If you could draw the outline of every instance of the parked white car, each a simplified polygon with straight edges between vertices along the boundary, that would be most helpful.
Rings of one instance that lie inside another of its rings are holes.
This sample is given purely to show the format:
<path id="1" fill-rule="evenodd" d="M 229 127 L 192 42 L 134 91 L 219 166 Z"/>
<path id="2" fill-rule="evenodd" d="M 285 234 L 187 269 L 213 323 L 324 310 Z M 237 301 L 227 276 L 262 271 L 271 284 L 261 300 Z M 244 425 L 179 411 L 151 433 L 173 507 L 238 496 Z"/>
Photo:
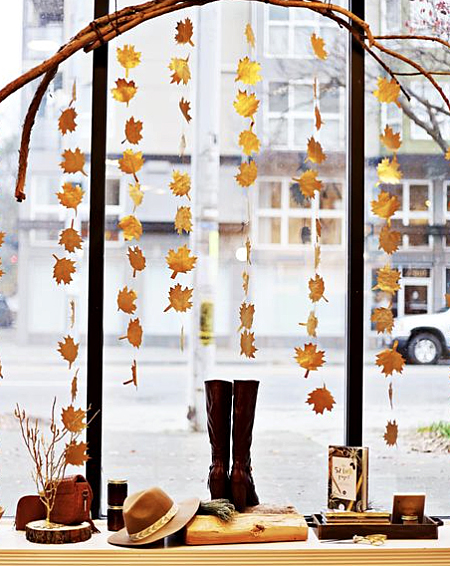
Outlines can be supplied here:
<path id="1" fill-rule="evenodd" d="M 441 357 L 448 357 L 450 348 L 450 309 L 446 308 L 436 313 L 430 314 L 406 315 L 395 319 L 395 323 L 392 334 L 391 346 L 395 341 L 399 341 L 397 350 L 403 355 L 408 362 L 415 364 L 436 364 Z"/>

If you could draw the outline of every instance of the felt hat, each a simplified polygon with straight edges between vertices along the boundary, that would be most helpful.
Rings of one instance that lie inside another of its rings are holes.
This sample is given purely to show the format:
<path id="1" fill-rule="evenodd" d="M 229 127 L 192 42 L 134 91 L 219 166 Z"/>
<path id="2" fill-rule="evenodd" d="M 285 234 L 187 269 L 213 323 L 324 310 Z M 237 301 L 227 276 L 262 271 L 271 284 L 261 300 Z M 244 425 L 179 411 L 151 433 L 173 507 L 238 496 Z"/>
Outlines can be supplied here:
<path id="1" fill-rule="evenodd" d="M 125 499 L 123 509 L 125 528 L 110 536 L 108 542 L 115 545 L 126 546 L 138 546 L 153 543 L 182 529 L 192 518 L 198 510 L 200 501 L 198 498 L 192 498 L 176 504 L 161 488 L 153 487 L 148 489 L 132 494 Z"/>

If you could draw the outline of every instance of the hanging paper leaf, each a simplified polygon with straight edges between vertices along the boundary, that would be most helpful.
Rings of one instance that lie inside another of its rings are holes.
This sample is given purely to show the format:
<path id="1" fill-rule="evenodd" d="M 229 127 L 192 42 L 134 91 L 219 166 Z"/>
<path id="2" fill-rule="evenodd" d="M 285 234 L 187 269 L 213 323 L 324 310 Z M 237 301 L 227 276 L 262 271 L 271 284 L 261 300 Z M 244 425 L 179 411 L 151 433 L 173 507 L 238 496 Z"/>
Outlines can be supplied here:
<path id="1" fill-rule="evenodd" d="M 75 185 L 71 183 L 67 182 L 62 185 L 62 192 L 56 193 L 56 195 L 61 205 L 62 205 L 69 209 L 72 208 L 77 212 L 77 208 L 82 201 L 85 192 L 79 185 Z"/>
<path id="2" fill-rule="evenodd" d="M 121 290 L 119 290 L 117 298 L 118 310 L 122 310 L 124 312 L 128 314 L 134 314 L 137 307 L 135 303 L 137 298 L 137 294 L 134 290 L 130 289 L 126 286 Z"/>
<path id="3" fill-rule="evenodd" d="M 249 332 L 246 330 L 241 333 L 240 342 L 240 349 L 241 347 L 240 355 L 244 355 L 248 358 L 255 358 L 255 354 L 258 349 L 254 345 L 255 340 L 253 332 Z"/>
<path id="4" fill-rule="evenodd" d="M 317 105 L 316 105 L 314 109 L 315 115 L 315 127 L 317 131 L 320 131 L 321 128 L 324 123 L 322 119 L 320 111 Z"/>
<path id="5" fill-rule="evenodd" d="M 129 70 L 136 67 L 140 64 L 141 60 L 141 52 L 135 51 L 135 46 L 126 44 L 121 48 L 117 48 L 116 52 L 117 60 L 121 66 L 125 69 L 126 76 L 128 79 Z"/>
<path id="6" fill-rule="evenodd" d="M 326 50 L 325 49 L 325 41 L 319 36 L 318 36 L 314 33 L 313 33 L 310 38 L 312 47 L 315 55 L 318 58 L 322 60 L 326 60 L 328 56 L 328 54 Z"/>
<path id="7" fill-rule="evenodd" d="M 176 253 L 173 249 L 170 249 L 166 258 L 168 266 L 173 272 L 171 276 L 172 279 L 176 277 L 178 273 L 186 273 L 194 268 L 197 258 L 196 256 L 190 256 L 191 251 L 186 244 L 178 249 Z"/>
<path id="8" fill-rule="evenodd" d="M 180 236 L 183 230 L 187 233 L 191 232 L 192 228 L 192 216 L 190 207 L 183 206 L 177 208 L 177 211 L 174 224 L 176 230 Z"/>
<path id="9" fill-rule="evenodd" d="M 378 89 L 373 92 L 376 98 L 382 103 L 395 103 L 398 107 L 402 107 L 401 106 L 398 100 L 400 93 L 400 84 L 394 79 L 389 80 L 383 77 L 378 77 Z"/>
<path id="10" fill-rule="evenodd" d="M 59 347 L 57 351 L 61 354 L 61 355 L 69 364 L 69 369 L 71 369 L 73 363 L 76 359 L 78 355 L 79 344 L 75 344 L 74 339 L 68 335 L 63 340 L 63 342 L 58 342 Z"/>
<path id="11" fill-rule="evenodd" d="M 402 236 L 400 232 L 392 230 L 386 225 L 382 227 L 379 237 L 379 244 L 378 249 L 382 249 L 386 254 L 390 255 L 398 250 L 402 240 Z"/>
<path id="12" fill-rule="evenodd" d="M 136 152 L 130 149 L 126 149 L 123 154 L 123 157 L 119 159 L 119 167 L 121 171 L 127 174 L 133 174 L 136 179 L 136 174 L 142 167 L 144 163 L 142 151 Z"/>
<path id="13" fill-rule="evenodd" d="M 87 444 L 84 442 L 79 442 L 73 441 L 66 445 L 65 454 L 65 460 L 67 465 L 82 466 L 87 462 L 89 458 L 87 454 Z"/>
<path id="14" fill-rule="evenodd" d="M 143 125 L 142 121 L 136 120 L 132 117 L 127 120 L 125 127 L 125 133 L 126 139 L 129 143 L 134 144 L 138 144 L 142 139 L 142 133 Z"/>
<path id="15" fill-rule="evenodd" d="M 332 411 L 335 402 L 334 398 L 324 385 L 322 388 L 317 388 L 309 394 L 306 403 L 312 405 L 312 408 L 316 414 L 323 414 L 324 410 Z"/>
<path id="16" fill-rule="evenodd" d="M 77 116 L 77 113 L 74 108 L 69 107 L 61 112 L 58 122 L 58 127 L 63 136 L 68 132 L 74 132 L 77 126 L 75 120 Z"/>
<path id="17" fill-rule="evenodd" d="M 307 148 L 307 157 L 305 161 L 310 161 L 319 165 L 327 159 L 326 154 L 324 153 L 320 142 L 316 141 L 313 136 L 308 139 Z"/>
<path id="18" fill-rule="evenodd" d="M 191 75 L 189 67 L 189 55 L 186 59 L 180 58 L 172 58 L 168 68 L 172 71 L 171 79 L 171 84 L 173 83 L 180 84 L 181 81 L 185 85 L 190 81 Z"/>
<path id="19" fill-rule="evenodd" d="M 179 107 L 184 117 L 188 123 L 190 122 L 192 118 L 190 114 L 189 113 L 191 109 L 190 106 L 190 102 L 186 100 L 185 100 L 183 96 L 179 102 Z"/>
<path id="20" fill-rule="evenodd" d="M 242 131 L 239 136 L 239 144 L 242 148 L 243 153 L 249 157 L 252 153 L 259 153 L 260 149 L 260 141 L 256 134 L 252 130 L 252 126 L 247 130 Z"/>
<path id="21" fill-rule="evenodd" d="M 0 271 L 0 279 L 5 273 L 1 268 Z M 2 260 L 0 258 L 0 265 L 2 264 Z"/>
<path id="22" fill-rule="evenodd" d="M 389 184 L 398 184 L 402 177 L 402 173 L 399 167 L 399 163 L 395 154 L 391 161 L 388 157 L 383 158 L 381 162 L 377 165 L 377 172 L 380 183 Z"/>
<path id="23" fill-rule="evenodd" d="M 68 174 L 75 173 L 79 172 L 86 176 L 88 175 L 84 172 L 85 160 L 85 156 L 78 147 L 73 151 L 69 149 L 64 151 L 62 155 L 63 160 L 60 164 L 60 166 L 64 172 Z"/>
<path id="24" fill-rule="evenodd" d="M 69 259 L 63 258 L 59 259 L 56 255 L 53 255 L 56 261 L 53 270 L 53 275 L 58 285 L 62 282 L 65 284 L 69 284 L 72 280 L 72 274 L 76 272 L 75 262 Z"/>
<path id="25" fill-rule="evenodd" d="M 305 344 L 304 348 L 298 347 L 295 348 L 296 355 L 295 360 L 306 372 L 304 377 L 307 378 L 310 371 L 316 371 L 323 366 L 325 362 L 324 358 L 325 352 L 317 349 L 317 345 L 310 343 Z"/>
<path id="26" fill-rule="evenodd" d="M 398 426 L 395 420 L 391 421 L 388 421 L 386 426 L 386 430 L 383 436 L 383 437 L 385 441 L 388 446 L 393 446 L 397 444 L 398 432 Z"/>
<path id="27" fill-rule="evenodd" d="M 311 169 L 303 172 L 299 178 L 292 178 L 293 181 L 299 184 L 300 190 L 305 198 L 315 198 L 315 191 L 319 192 L 322 188 L 322 182 L 317 178 L 318 172 L 315 170 Z"/>
<path id="28" fill-rule="evenodd" d="M 3 375 L 2 370 L 3 372 L 2 364 L 0 361 L 0 377 L 2 380 L 4 376 Z"/>
<path id="29" fill-rule="evenodd" d="M 315 245 L 314 252 L 314 266 L 315 270 L 317 270 L 320 264 L 321 260 L 321 249 L 320 245 Z"/>
<path id="30" fill-rule="evenodd" d="M 71 383 L 71 399 L 72 403 L 74 402 L 77 396 L 78 390 L 78 370 L 79 372 L 78 368 L 74 376 Z"/>
<path id="31" fill-rule="evenodd" d="M 445 159 L 449 161 L 450 161 L 450 147 L 448 148 L 447 149 L 447 150 L 445 154 Z"/>
<path id="32" fill-rule="evenodd" d="M 248 295 L 249 281 L 249 274 L 245 271 L 243 271 L 242 274 L 242 285 L 245 295 Z"/>
<path id="33" fill-rule="evenodd" d="M 76 433 L 81 433 L 85 429 L 87 425 L 84 421 L 86 414 L 82 408 L 75 410 L 73 405 L 69 405 L 66 409 L 62 408 L 62 414 L 61 418 L 64 426 L 69 432 Z"/>
<path id="34" fill-rule="evenodd" d="M 395 341 L 392 348 L 386 349 L 376 355 L 376 365 L 382 368 L 382 372 L 385 376 L 392 375 L 394 371 L 402 374 L 403 369 L 405 365 L 405 360 L 401 354 L 397 350 L 398 345 L 398 341 Z"/>
<path id="35" fill-rule="evenodd" d="M 239 167 L 239 173 L 234 177 L 240 186 L 244 187 L 248 187 L 252 185 L 255 181 L 257 177 L 258 170 L 255 161 L 251 160 L 250 162 L 242 162 Z"/>
<path id="36" fill-rule="evenodd" d="M 317 332 L 316 332 L 318 324 L 318 320 L 316 316 L 315 315 L 314 311 L 311 311 L 308 317 L 308 319 L 306 323 L 299 323 L 300 326 L 306 326 L 307 333 L 308 335 L 313 337 L 317 337 Z"/>
<path id="37" fill-rule="evenodd" d="M 187 287 L 186 286 L 183 290 L 181 285 L 177 284 L 169 290 L 169 305 L 165 308 L 164 312 L 168 311 L 172 308 L 178 312 L 185 312 L 193 306 L 193 303 L 190 301 L 194 290 Z"/>
<path id="38" fill-rule="evenodd" d="M 247 56 L 239 60 L 235 81 L 236 82 L 240 81 L 246 85 L 256 85 L 263 78 L 260 76 L 261 66 L 257 61 L 251 61 Z"/>
<path id="39" fill-rule="evenodd" d="M 384 191 L 381 191 L 378 196 L 377 200 L 374 200 L 371 202 L 371 206 L 373 214 L 381 218 L 389 220 L 395 213 L 400 207 L 400 203 L 396 195 L 392 195 L 388 192 Z"/>
<path id="40" fill-rule="evenodd" d="M 253 324 L 253 319 L 255 311 L 254 305 L 250 303 L 246 303 L 244 300 L 240 307 L 240 320 L 241 324 L 238 330 L 239 332 L 243 328 L 250 330 Z"/>
<path id="41" fill-rule="evenodd" d="M 71 227 L 66 229 L 61 232 L 58 244 L 63 246 L 67 252 L 72 253 L 77 249 L 82 249 L 82 239 L 79 234 L 78 231 L 73 228 L 73 221 Z"/>
<path id="42" fill-rule="evenodd" d="M 388 388 L 388 396 L 391 410 L 395 409 L 394 408 L 393 403 L 393 387 L 392 382 L 390 382 Z"/>
<path id="43" fill-rule="evenodd" d="M 251 265 L 251 250 L 252 248 L 251 243 L 249 238 L 247 236 L 246 244 L 245 242 L 246 250 L 246 258 L 247 264 Z"/>
<path id="44" fill-rule="evenodd" d="M 237 97 L 233 105 L 235 109 L 238 114 L 245 118 L 253 118 L 258 109 L 260 101 L 256 97 L 254 93 L 249 94 L 245 91 L 238 90 Z"/>
<path id="45" fill-rule="evenodd" d="M 389 150 L 395 152 L 399 150 L 401 146 L 401 142 L 400 133 L 394 133 L 391 127 L 387 125 L 385 128 L 384 133 L 380 135 L 380 140 L 383 145 Z"/>
<path id="46" fill-rule="evenodd" d="M 128 215 L 120 220 L 118 227 L 123 230 L 124 238 L 127 242 L 133 239 L 139 240 L 143 232 L 142 225 L 138 218 L 133 215 Z"/>
<path id="47" fill-rule="evenodd" d="M 321 224 L 319 219 L 316 219 L 315 223 L 316 231 L 316 239 L 320 239 L 321 237 Z"/>
<path id="48" fill-rule="evenodd" d="M 141 347 L 143 331 L 139 318 L 130 320 L 129 322 L 126 335 L 119 338 L 119 340 L 128 339 L 129 343 L 133 346 L 137 348 Z"/>
<path id="49" fill-rule="evenodd" d="M 129 184 L 129 188 L 128 189 L 129 195 L 132 200 L 134 204 L 134 209 L 135 211 L 137 207 L 141 205 L 142 201 L 143 201 L 144 195 L 143 191 L 141 190 L 141 186 L 139 182 L 134 183 L 136 184 Z"/>
<path id="50" fill-rule="evenodd" d="M 137 365 L 136 360 L 133 360 L 133 363 L 131 367 L 132 377 L 131 379 L 124 382 L 123 381 L 123 385 L 126 385 L 131 384 L 135 385 L 136 389 L 138 388 L 137 377 Z"/>
<path id="51" fill-rule="evenodd" d="M 135 277 L 137 271 L 141 271 L 145 269 L 146 265 L 146 260 L 141 249 L 137 245 L 133 248 L 129 247 L 128 250 L 128 256 L 130 264 L 133 270 L 133 277 Z"/>
<path id="52" fill-rule="evenodd" d="M 70 306 L 70 327 L 73 328 L 75 323 L 75 301 L 73 300 L 71 300 L 69 304 Z"/>
<path id="53" fill-rule="evenodd" d="M 180 157 L 184 157 L 185 151 L 187 146 L 186 137 L 184 133 L 181 136 L 179 148 L 179 155 Z"/>
<path id="54" fill-rule="evenodd" d="M 193 26 L 192 22 L 188 17 L 183 21 L 178 21 L 176 28 L 177 32 L 175 36 L 175 41 L 179 44 L 190 44 L 193 48 L 194 44 L 192 41 L 193 30 Z"/>
<path id="55" fill-rule="evenodd" d="M 310 289 L 309 297 L 312 302 L 317 302 L 322 299 L 328 302 L 324 295 L 325 287 L 324 281 L 322 277 L 317 274 L 315 274 L 314 278 L 310 278 L 308 283 L 309 291 Z"/>
<path id="56" fill-rule="evenodd" d="M 373 288 L 373 290 L 380 289 L 380 290 L 388 293 L 393 294 L 400 289 L 399 280 L 401 276 L 400 271 L 396 269 L 391 269 L 390 265 L 387 265 L 377 270 L 377 284 Z"/>
<path id="57" fill-rule="evenodd" d="M 77 95 L 76 80 L 74 80 L 72 87 L 72 97 L 70 102 L 69 105 L 70 107 L 77 99 Z"/>
<path id="58" fill-rule="evenodd" d="M 128 81 L 124 79 L 116 79 L 116 87 L 111 90 L 113 98 L 119 102 L 123 102 L 128 106 L 130 100 L 136 95 L 138 88 L 133 81 Z"/>
<path id="59" fill-rule="evenodd" d="M 175 169 L 172 173 L 172 181 L 170 184 L 170 188 L 172 192 L 175 196 L 186 196 L 190 200 L 189 194 L 191 187 L 191 179 L 188 173 L 182 173 Z"/>
<path id="60" fill-rule="evenodd" d="M 247 23 L 245 30 L 245 36 L 248 44 L 253 48 L 255 47 L 255 36 L 252 27 L 250 23 Z"/>
<path id="61" fill-rule="evenodd" d="M 390 335 L 394 326 L 394 319 L 392 311 L 390 308 L 381 307 L 374 309 L 374 310 L 371 317 L 371 321 L 375 323 L 375 328 L 378 333 L 382 333 L 386 332 Z"/>
<path id="62" fill-rule="evenodd" d="M 5 240 L 6 233 L 2 231 L 0 231 L 0 247 L 2 246 Z"/>

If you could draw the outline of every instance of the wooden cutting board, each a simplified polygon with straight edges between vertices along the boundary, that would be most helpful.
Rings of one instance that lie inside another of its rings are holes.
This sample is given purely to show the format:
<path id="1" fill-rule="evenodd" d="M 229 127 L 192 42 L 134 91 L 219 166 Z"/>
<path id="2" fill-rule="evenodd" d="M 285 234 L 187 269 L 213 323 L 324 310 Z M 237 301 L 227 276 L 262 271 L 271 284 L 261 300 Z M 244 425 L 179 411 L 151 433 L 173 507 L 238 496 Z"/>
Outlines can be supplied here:
<path id="1" fill-rule="evenodd" d="M 236 514 L 231 522 L 225 522 L 214 516 L 198 515 L 187 525 L 185 536 L 186 545 L 197 545 L 243 543 L 301 541 L 307 540 L 308 532 L 308 527 L 303 515 L 290 513 L 286 514 L 273 514 L 244 513 Z"/>

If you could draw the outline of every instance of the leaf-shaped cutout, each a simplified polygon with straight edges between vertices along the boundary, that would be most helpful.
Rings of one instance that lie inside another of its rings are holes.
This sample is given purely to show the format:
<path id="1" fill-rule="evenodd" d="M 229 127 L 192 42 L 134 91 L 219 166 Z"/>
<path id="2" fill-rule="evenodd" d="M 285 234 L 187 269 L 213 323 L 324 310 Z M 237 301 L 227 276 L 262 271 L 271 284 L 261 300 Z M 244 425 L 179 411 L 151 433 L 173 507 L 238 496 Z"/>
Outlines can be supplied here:
<path id="1" fill-rule="evenodd" d="M 324 365 L 325 361 L 324 356 L 326 352 L 317 349 L 317 345 L 310 343 L 304 345 L 304 348 L 296 347 L 295 350 L 296 354 L 295 359 L 299 366 L 306 370 L 305 376 L 303 377 L 307 378 L 310 371 L 316 371 Z"/>
<path id="2" fill-rule="evenodd" d="M 0 247 L 2 246 L 5 240 L 6 233 L 2 231 L 0 231 Z"/>
<path id="3" fill-rule="evenodd" d="M 186 59 L 173 57 L 169 65 L 169 69 L 172 71 L 171 80 L 171 84 L 173 83 L 180 84 L 181 81 L 185 85 L 190 81 L 191 75 L 189 65 L 189 55 Z"/>
<path id="4" fill-rule="evenodd" d="M 72 280 L 72 274 L 76 272 L 75 261 L 69 259 L 63 258 L 59 258 L 53 254 L 53 256 L 56 260 L 53 269 L 53 276 L 59 286 L 60 283 L 69 284 Z"/>
<path id="5" fill-rule="evenodd" d="M 325 49 L 325 41 L 319 36 L 315 34 L 317 33 L 313 33 L 310 38 L 311 43 L 314 53 L 316 57 L 322 60 L 326 60 L 328 56 L 328 52 Z"/>
<path id="6" fill-rule="evenodd" d="M 393 78 L 389 80 L 383 77 L 378 77 L 378 88 L 373 93 L 378 100 L 382 103 L 395 103 L 399 107 L 401 106 L 398 100 L 400 93 L 400 84 Z"/>
<path id="7" fill-rule="evenodd" d="M 169 305 L 165 308 L 164 312 L 168 311 L 172 308 L 178 312 L 185 312 L 193 306 L 191 300 L 193 292 L 193 289 L 186 287 L 183 290 L 181 284 L 177 284 L 169 289 Z"/>
<path id="8" fill-rule="evenodd" d="M 402 374 L 403 369 L 405 365 L 405 360 L 401 354 L 397 350 L 398 345 L 398 341 L 395 341 L 392 348 L 386 349 L 376 355 L 376 365 L 382 368 L 382 373 L 384 373 L 386 377 L 393 374 L 394 371 Z"/>
<path id="9" fill-rule="evenodd" d="M 315 223 L 316 231 L 316 239 L 320 239 L 322 234 L 322 230 L 321 223 L 319 219 L 316 219 Z"/>
<path id="10" fill-rule="evenodd" d="M 386 225 L 381 228 L 379 239 L 379 244 L 378 249 L 382 249 L 386 254 L 390 255 L 398 250 L 402 240 L 402 236 L 400 232 L 391 229 Z"/>
<path id="11" fill-rule="evenodd" d="M 325 385 L 321 388 L 317 388 L 313 391 L 309 393 L 306 403 L 312 405 L 312 408 L 316 414 L 323 414 L 325 410 L 332 411 L 335 402 L 334 398 Z"/>
<path id="12" fill-rule="evenodd" d="M 194 47 L 194 43 L 192 41 L 193 30 L 193 26 L 192 22 L 188 17 L 184 21 L 180 21 L 177 23 L 176 30 L 175 40 L 179 45 L 188 44 Z"/>
<path id="13" fill-rule="evenodd" d="M 379 289 L 380 290 L 388 293 L 393 294 L 400 289 L 399 281 L 401 276 L 400 271 L 396 269 L 392 269 L 389 265 L 387 265 L 377 270 L 377 284 L 373 288 L 373 290 Z"/>
<path id="14" fill-rule="evenodd" d="M 58 244 L 63 246 L 67 252 L 72 253 L 76 251 L 76 249 L 82 249 L 82 239 L 79 234 L 77 230 L 73 228 L 73 221 L 71 227 L 67 228 L 61 232 Z"/>
<path id="15" fill-rule="evenodd" d="M 76 130 L 77 125 L 75 121 L 76 117 L 77 117 L 77 113 L 74 108 L 70 107 L 61 112 L 61 114 L 58 120 L 58 127 L 63 136 L 68 132 L 70 133 Z"/>
<path id="16" fill-rule="evenodd" d="M 134 183 L 136 184 L 129 184 L 129 188 L 128 189 L 129 195 L 132 200 L 134 204 L 134 209 L 135 211 L 137 207 L 141 205 L 144 197 L 144 193 L 141 189 L 141 186 L 139 182 Z"/>
<path id="17" fill-rule="evenodd" d="M 388 388 L 388 396 L 391 410 L 395 409 L 394 408 L 393 403 L 393 394 L 394 394 L 392 382 L 390 382 Z"/>
<path id="18" fill-rule="evenodd" d="M 172 192 L 175 196 L 186 196 L 190 201 L 190 197 L 189 193 L 191 189 L 191 179 L 189 173 L 182 173 L 178 170 L 174 170 L 172 173 L 172 181 L 170 184 L 170 188 Z"/>
<path id="19" fill-rule="evenodd" d="M 305 161 L 310 161 L 319 165 L 325 161 L 327 157 L 322 148 L 321 143 L 315 140 L 314 135 L 308 139 L 307 148 L 307 157 Z"/>
<path id="20" fill-rule="evenodd" d="M 85 191 L 78 185 L 74 185 L 73 183 L 65 182 L 62 187 L 62 192 L 55 193 L 56 195 L 61 205 L 62 205 L 69 209 L 71 208 L 77 211 L 77 208 L 82 201 Z"/>
<path id="21" fill-rule="evenodd" d="M 188 123 L 191 121 L 192 117 L 190 114 L 191 109 L 189 101 L 184 99 L 184 97 L 182 97 L 179 102 L 179 108 L 187 122 Z"/>
<path id="22" fill-rule="evenodd" d="M 240 321 L 241 323 L 238 332 L 244 328 L 250 330 L 253 324 L 253 320 L 255 311 L 254 305 L 250 303 L 246 303 L 244 300 L 240 307 Z"/>
<path id="23" fill-rule="evenodd" d="M 127 242 L 133 239 L 139 240 L 143 232 L 142 225 L 138 218 L 133 215 L 128 215 L 120 220 L 118 227 L 123 230 L 124 238 Z"/>
<path id="24" fill-rule="evenodd" d="M 380 183 L 389 184 L 398 184 L 403 176 L 397 159 L 397 155 L 395 154 L 391 161 L 388 157 L 383 158 L 381 162 L 378 164 L 377 169 L 378 178 Z"/>
<path id="25" fill-rule="evenodd" d="M 252 247 L 250 239 L 249 240 L 248 236 L 245 244 L 246 250 L 246 258 L 247 264 L 251 265 L 251 253 Z"/>
<path id="26" fill-rule="evenodd" d="M 239 89 L 236 99 L 233 104 L 235 109 L 238 114 L 245 118 L 253 118 L 258 109 L 260 101 L 256 97 L 254 93 L 249 94 L 245 91 L 240 91 Z"/>
<path id="27" fill-rule="evenodd" d="M 385 441 L 388 446 L 394 446 L 397 444 L 398 434 L 398 426 L 395 419 L 394 421 L 388 421 L 386 425 L 386 429 L 384 434 L 383 437 Z"/>
<path id="28" fill-rule="evenodd" d="M 69 364 L 69 369 L 71 369 L 72 365 L 77 358 L 78 357 L 79 345 L 75 343 L 73 337 L 69 336 L 64 337 L 62 342 L 58 342 L 59 347 L 58 351 L 61 355 Z"/>
<path id="29" fill-rule="evenodd" d="M 176 252 L 172 249 L 168 250 L 168 254 L 166 257 L 166 261 L 168 266 L 173 272 L 170 278 L 174 278 L 180 273 L 187 273 L 193 269 L 197 260 L 197 256 L 190 256 L 191 250 L 186 245 L 179 247 Z"/>
<path id="30" fill-rule="evenodd" d="M 135 277 L 137 271 L 143 271 L 146 266 L 146 259 L 141 249 L 137 246 L 133 247 L 135 248 L 129 247 L 128 250 L 128 256 L 130 265 L 133 270 L 133 277 Z"/>
<path id="31" fill-rule="evenodd" d="M 316 244 L 314 250 L 314 267 L 316 271 L 320 265 L 321 259 L 321 249 L 320 245 Z"/>
<path id="32" fill-rule="evenodd" d="M 118 293 L 117 300 L 118 310 L 122 310 L 124 312 L 128 314 L 133 314 L 136 310 L 137 306 L 136 306 L 135 302 L 137 298 L 137 293 L 133 289 L 129 289 L 126 285 L 121 291 L 120 289 Z"/>
<path id="33" fill-rule="evenodd" d="M 255 346 L 255 338 L 253 332 L 249 332 L 246 330 L 241 333 L 240 342 L 240 349 L 241 347 L 240 355 L 244 355 L 248 358 L 255 358 L 255 354 L 258 349 Z"/>
<path id="34" fill-rule="evenodd" d="M 312 337 L 317 337 L 317 332 L 318 320 L 316 316 L 315 315 L 314 311 L 310 311 L 307 322 L 305 323 L 299 323 L 299 325 L 304 326 L 306 326 L 307 334 Z"/>
<path id="35" fill-rule="evenodd" d="M 192 229 L 192 217 L 191 208 L 186 206 L 177 207 L 177 211 L 174 224 L 176 230 L 180 236 L 183 230 L 187 233 L 190 233 Z"/>
<path id="36" fill-rule="evenodd" d="M 75 410 L 73 405 L 69 405 L 66 409 L 63 408 L 62 411 L 61 419 L 64 426 L 69 432 L 76 433 L 81 433 L 87 426 L 84 420 L 86 417 L 86 412 L 80 408 Z"/>
<path id="37" fill-rule="evenodd" d="M 239 167 L 239 171 L 235 177 L 236 180 L 240 186 L 244 187 L 248 187 L 252 185 L 255 181 L 257 177 L 258 171 L 257 166 L 255 161 L 251 160 L 250 162 L 242 162 Z"/>
<path id="38" fill-rule="evenodd" d="M 298 184 L 303 195 L 307 198 L 315 198 L 315 192 L 320 192 L 323 186 L 322 182 L 317 177 L 318 173 L 315 169 L 310 169 L 303 172 L 300 177 L 291 179 Z"/>
<path id="39" fill-rule="evenodd" d="M 75 302 L 76 301 L 72 300 L 69 302 L 70 310 L 70 327 L 73 328 L 75 323 Z"/>
<path id="40" fill-rule="evenodd" d="M 251 61 L 247 56 L 239 60 L 235 81 L 236 82 L 240 81 L 246 85 L 256 85 L 263 78 L 260 76 L 261 66 L 257 61 Z"/>
<path id="41" fill-rule="evenodd" d="M 0 271 L 0 279 L 5 273 L 1 268 Z M 0 265 L 2 264 L 2 260 L 0 258 Z"/>
<path id="42" fill-rule="evenodd" d="M 131 345 L 137 348 L 141 346 L 142 341 L 143 331 L 139 318 L 137 318 L 129 321 L 127 329 L 127 334 L 119 338 L 118 340 L 127 339 Z"/>
<path id="43" fill-rule="evenodd" d="M 74 402 L 77 396 L 78 390 L 78 370 L 77 370 L 72 380 L 71 385 L 71 399 L 72 403 Z"/>
<path id="44" fill-rule="evenodd" d="M 89 457 L 87 454 L 87 443 L 83 442 L 76 442 L 75 440 L 66 445 L 65 451 L 65 460 L 66 464 L 71 465 L 78 466 L 82 466 L 88 461 Z"/>
<path id="45" fill-rule="evenodd" d="M 180 157 L 184 157 L 185 151 L 186 151 L 187 143 L 185 134 L 183 133 L 181 136 L 180 140 L 179 149 L 179 155 Z"/>
<path id="46" fill-rule="evenodd" d="M 255 47 L 255 36 L 252 27 L 250 23 L 247 23 L 245 29 L 245 36 L 248 44 L 253 48 Z"/>
<path id="47" fill-rule="evenodd" d="M 62 154 L 63 161 L 59 164 L 64 173 L 71 174 L 79 172 L 86 176 L 88 176 L 84 170 L 85 162 L 85 156 L 83 152 L 78 148 L 73 151 L 69 149 L 64 151 Z"/>
<path id="48" fill-rule="evenodd" d="M 125 44 L 123 48 L 117 47 L 116 52 L 117 60 L 121 66 L 125 69 L 126 76 L 128 79 L 129 70 L 136 67 L 140 64 L 141 60 L 141 52 L 136 51 L 134 45 Z"/>
<path id="49" fill-rule="evenodd" d="M 391 218 L 400 207 L 400 203 L 396 195 L 391 195 L 390 193 L 385 191 L 381 191 L 378 196 L 376 200 L 371 201 L 371 207 L 373 214 L 381 218 L 388 220 Z"/>
<path id="50" fill-rule="evenodd" d="M 244 154 L 249 156 L 253 153 L 259 153 L 260 149 L 260 141 L 257 135 L 252 131 L 252 126 L 247 130 L 245 130 L 240 133 L 238 142 L 241 147 Z"/>
<path id="51" fill-rule="evenodd" d="M 138 144 L 142 139 L 142 133 L 143 125 L 142 121 L 133 119 L 135 117 L 131 117 L 126 121 L 125 128 L 125 133 L 126 139 L 129 143 L 134 144 Z"/>
<path id="52" fill-rule="evenodd" d="M 386 332 L 390 335 L 394 326 L 394 319 L 392 311 L 390 308 L 380 307 L 373 310 L 371 317 L 371 321 L 375 324 L 375 328 L 378 333 L 382 333 Z"/>
<path id="53" fill-rule="evenodd" d="M 243 271 L 242 274 L 242 285 L 245 295 L 248 295 L 249 283 L 249 274 L 245 271 Z"/>
<path id="54" fill-rule="evenodd" d="M 309 291 L 310 289 L 309 298 L 314 303 L 322 299 L 328 302 L 324 295 L 325 289 L 325 284 L 323 278 L 317 274 L 315 274 L 314 278 L 310 278 L 308 283 Z"/>
<path id="55" fill-rule="evenodd" d="M 447 149 L 447 150 L 444 157 L 445 157 L 446 160 L 450 161 L 450 147 L 448 148 Z"/>
<path id="56" fill-rule="evenodd" d="M 116 87 L 111 90 L 114 99 L 120 102 L 124 103 L 128 106 L 130 100 L 136 95 L 138 88 L 134 81 L 128 81 L 124 79 L 116 79 Z"/>
<path id="57" fill-rule="evenodd" d="M 137 364 L 136 360 L 133 360 L 133 363 L 131 367 L 131 371 L 132 375 L 131 379 L 124 382 L 123 381 L 123 385 L 133 384 L 136 388 L 137 389 L 138 388 L 137 375 Z"/>
<path id="58" fill-rule="evenodd" d="M 136 152 L 130 149 L 126 149 L 123 154 L 123 157 L 119 159 L 119 167 L 121 171 L 127 174 L 131 174 L 135 176 L 138 171 L 143 167 L 144 161 L 142 151 Z"/>
<path id="59" fill-rule="evenodd" d="M 395 133 L 390 126 L 386 125 L 384 132 L 380 136 L 380 140 L 383 145 L 389 150 L 395 152 L 399 150 L 401 146 L 401 140 L 400 133 Z"/>

